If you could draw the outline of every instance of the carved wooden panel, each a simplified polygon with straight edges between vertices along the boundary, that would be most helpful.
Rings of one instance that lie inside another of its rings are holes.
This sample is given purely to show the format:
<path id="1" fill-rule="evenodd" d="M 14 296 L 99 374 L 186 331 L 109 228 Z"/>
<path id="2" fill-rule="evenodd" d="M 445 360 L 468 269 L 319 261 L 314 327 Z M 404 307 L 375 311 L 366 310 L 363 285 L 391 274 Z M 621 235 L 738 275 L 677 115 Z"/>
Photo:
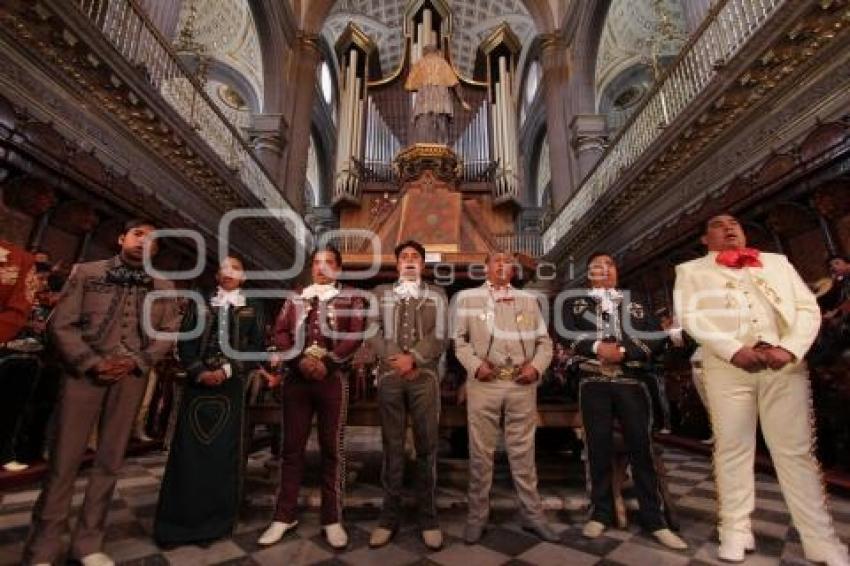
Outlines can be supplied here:
<path id="1" fill-rule="evenodd" d="M 800 149 L 800 154 L 802 162 L 807 162 L 845 140 L 848 135 L 848 129 L 847 125 L 839 123 L 830 123 L 822 125 L 813 131 L 802 143 Z"/>
<path id="2" fill-rule="evenodd" d="M 78 201 L 66 201 L 58 206 L 51 216 L 51 221 L 57 227 L 72 234 L 82 234 L 94 230 L 98 222 L 98 217 L 92 207 L 85 203 Z"/>
<path id="3" fill-rule="evenodd" d="M 790 155 L 785 154 L 781 154 L 773 157 L 766 162 L 759 171 L 755 174 L 754 179 L 755 184 L 760 186 L 769 184 L 779 180 L 794 170 L 796 163 L 794 158 Z"/>
<path id="4" fill-rule="evenodd" d="M 817 189 L 813 195 L 813 203 L 817 210 L 825 217 L 831 219 L 839 218 L 850 212 L 850 181 L 836 181 L 826 184 Z"/>

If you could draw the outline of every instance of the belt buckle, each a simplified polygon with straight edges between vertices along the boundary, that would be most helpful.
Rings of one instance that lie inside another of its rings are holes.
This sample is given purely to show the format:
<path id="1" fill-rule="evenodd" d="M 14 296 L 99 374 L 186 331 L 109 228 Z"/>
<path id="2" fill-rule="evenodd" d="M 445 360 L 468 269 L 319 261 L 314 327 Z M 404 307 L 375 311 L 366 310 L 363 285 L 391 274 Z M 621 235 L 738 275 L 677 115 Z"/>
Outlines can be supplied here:
<path id="1" fill-rule="evenodd" d="M 600 374 L 601 374 L 607 378 L 612 379 L 618 377 L 622 377 L 623 373 L 622 369 L 618 366 L 614 365 L 608 365 L 600 364 L 599 369 Z"/>
<path id="2" fill-rule="evenodd" d="M 328 353 L 327 349 L 316 344 L 313 344 L 304 350 L 304 355 L 320 360 L 322 360 Z"/>
<path id="3" fill-rule="evenodd" d="M 517 370 L 516 366 L 510 365 L 503 366 L 499 366 L 496 370 L 497 379 L 505 381 L 513 381 L 517 374 Z"/>

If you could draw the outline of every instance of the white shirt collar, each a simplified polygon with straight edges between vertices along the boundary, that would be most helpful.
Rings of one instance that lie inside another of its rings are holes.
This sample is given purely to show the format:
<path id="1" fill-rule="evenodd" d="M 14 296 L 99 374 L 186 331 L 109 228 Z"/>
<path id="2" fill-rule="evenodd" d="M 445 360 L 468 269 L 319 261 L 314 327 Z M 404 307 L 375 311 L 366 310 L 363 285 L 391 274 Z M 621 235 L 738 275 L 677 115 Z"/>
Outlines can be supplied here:
<path id="1" fill-rule="evenodd" d="M 602 311 L 610 314 L 614 311 L 623 299 L 623 294 L 620 290 L 613 288 L 591 288 L 588 295 L 599 302 Z"/>
<path id="2" fill-rule="evenodd" d="M 494 301 L 509 299 L 513 297 L 514 289 L 509 282 L 506 286 L 500 287 L 496 287 L 489 279 L 486 283 L 487 288 L 490 294 Z"/>
<path id="3" fill-rule="evenodd" d="M 420 295 L 421 279 L 413 280 L 399 279 L 393 287 L 393 291 L 399 298 L 418 299 Z"/>
<path id="4" fill-rule="evenodd" d="M 217 292 L 211 299 L 210 304 L 214 307 L 224 307 L 228 306 L 235 307 L 240 307 L 245 306 L 245 297 L 238 288 L 231 291 L 227 291 L 218 286 Z"/>
<path id="5" fill-rule="evenodd" d="M 301 294 L 302 299 L 310 301 L 314 298 L 318 298 L 322 302 L 329 301 L 338 295 L 340 291 L 336 284 L 323 284 L 313 283 L 304 289 Z"/>

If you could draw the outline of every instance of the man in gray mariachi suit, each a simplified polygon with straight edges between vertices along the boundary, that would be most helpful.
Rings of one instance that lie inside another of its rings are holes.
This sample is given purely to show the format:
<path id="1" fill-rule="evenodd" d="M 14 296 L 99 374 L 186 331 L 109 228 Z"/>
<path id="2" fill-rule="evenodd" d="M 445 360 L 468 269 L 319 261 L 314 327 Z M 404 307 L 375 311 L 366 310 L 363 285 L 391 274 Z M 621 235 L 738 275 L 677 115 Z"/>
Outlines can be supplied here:
<path id="1" fill-rule="evenodd" d="M 380 285 L 373 291 L 378 314 L 370 322 L 368 345 L 378 358 L 378 400 L 381 419 L 384 460 L 382 474 L 384 497 L 382 513 L 377 528 L 371 533 L 370 546 L 374 548 L 386 545 L 398 529 L 402 513 L 402 487 L 405 463 L 404 443 L 409 414 L 412 426 L 416 456 L 416 491 L 419 525 L 423 541 L 429 549 L 436 550 L 442 546 L 443 538 L 437 521 L 435 500 L 440 401 L 439 379 L 437 365 L 448 343 L 448 302 L 442 289 L 421 280 L 425 259 L 425 248 L 415 240 L 400 243 L 395 249 L 399 279 L 395 284 Z"/>
<path id="2" fill-rule="evenodd" d="M 173 342 L 148 333 L 150 329 L 164 333 L 175 333 L 181 323 L 175 298 L 167 294 L 175 289 L 171 282 L 149 276 L 142 267 L 145 248 L 153 256 L 157 250 L 153 223 L 146 220 L 130 220 L 119 238 L 120 253 L 111 259 L 77 264 L 71 273 L 51 318 L 50 331 L 66 370 L 56 416 L 56 436 L 50 451 L 49 472 L 34 510 L 31 530 L 24 552 L 24 563 L 42 566 L 55 562 L 62 553 L 62 536 L 67 527 L 75 484 L 91 431 L 99 423 L 100 435 L 81 510 L 71 541 L 71 556 L 86 566 L 111 566 L 115 563 L 102 551 L 107 515 L 133 425 L 146 389 L 149 370 L 172 348 Z M 145 308 L 145 295 L 154 291 L 164 293 Z"/>
<path id="3" fill-rule="evenodd" d="M 505 252 L 493 252 L 487 258 L 487 281 L 479 288 L 463 291 L 456 304 L 454 338 L 456 356 L 467 372 L 467 395 L 470 456 L 469 471 L 468 518 L 464 538 L 468 544 L 478 543 L 483 533 L 489 514 L 489 494 L 492 483 L 494 453 L 500 434 L 500 419 L 504 414 L 504 436 L 513 480 L 521 506 L 525 528 L 544 540 L 553 542 L 560 539 L 546 520 L 541 499 L 537 490 L 537 476 L 535 458 L 535 435 L 537 420 L 537 384 L 552 360 L 553 346 L 536 297 L 513 288 L 510 283 L 515 271 L 515 257 Z"/>

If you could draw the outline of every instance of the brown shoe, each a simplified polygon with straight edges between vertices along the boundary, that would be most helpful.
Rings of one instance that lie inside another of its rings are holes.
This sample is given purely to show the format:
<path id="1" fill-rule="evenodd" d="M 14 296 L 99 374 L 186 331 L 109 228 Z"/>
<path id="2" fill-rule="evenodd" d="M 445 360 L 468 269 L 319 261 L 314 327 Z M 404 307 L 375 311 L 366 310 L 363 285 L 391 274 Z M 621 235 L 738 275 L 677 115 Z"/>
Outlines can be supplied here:
<path id="1" fill-rule="evenodd" d="M 377 527 L 372 532 L 370 536 L 369 545 L 372 548 L 379 548 L 388 544 L 394 535 L 394 531 L 383 527 Z"/>

